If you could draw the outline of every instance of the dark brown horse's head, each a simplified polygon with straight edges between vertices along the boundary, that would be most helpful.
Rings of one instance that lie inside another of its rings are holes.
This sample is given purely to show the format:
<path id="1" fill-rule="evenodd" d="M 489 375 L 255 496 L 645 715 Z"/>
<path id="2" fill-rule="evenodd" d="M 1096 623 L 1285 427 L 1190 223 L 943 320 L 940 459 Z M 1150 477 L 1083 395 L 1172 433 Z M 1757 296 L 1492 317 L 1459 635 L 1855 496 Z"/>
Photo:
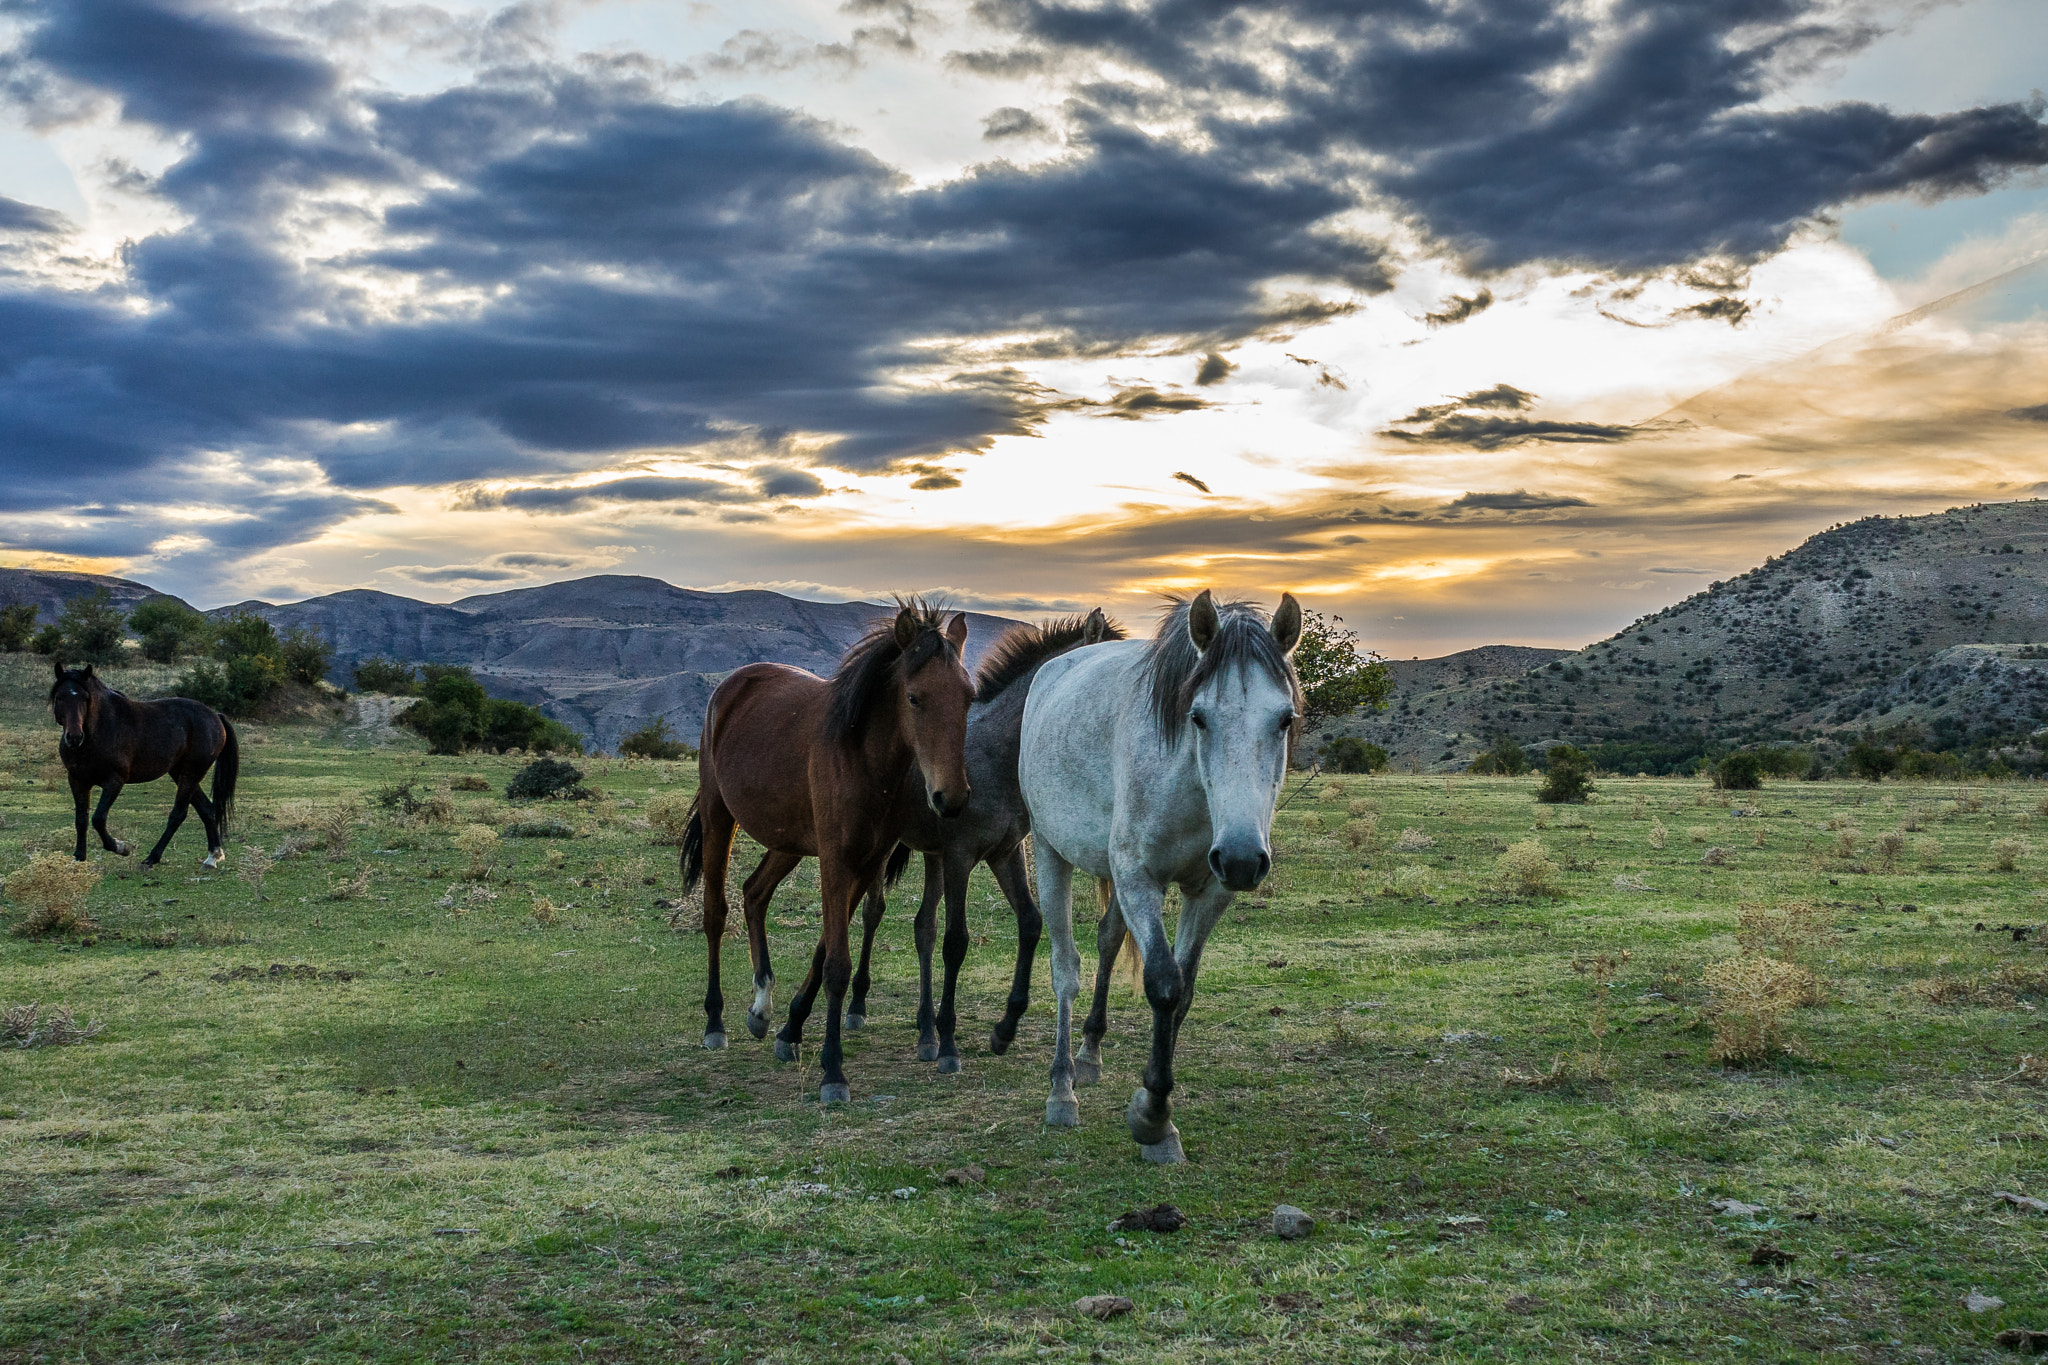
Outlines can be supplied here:
<path id="1" fill-rule="evenodd" d="M 933 809 L 943 816 L 956 816 L 966 805 L 970 790 L 965 757 L 967 714 L 976 692 L 962 659 L 968 629 L 965 613 L 955 613 L 941 631 L 937 612 L 912 602 L 901 607 L 893 626 L 893 637 L 901 652 L 896 671 L 901 702 L 899 713 L 903 735 L 913 752 Z"/>
<path id="2" fill-rule="evenodd" d="M 106 690 L 89 664 L 84 669 L 67 669 L 59 662 L 54 664 L 55 680 L 49 696 L 53 713 L 62 730 L 61 747 L 72 748 L 83 744 L 96 717 L 100 698 Z"/>

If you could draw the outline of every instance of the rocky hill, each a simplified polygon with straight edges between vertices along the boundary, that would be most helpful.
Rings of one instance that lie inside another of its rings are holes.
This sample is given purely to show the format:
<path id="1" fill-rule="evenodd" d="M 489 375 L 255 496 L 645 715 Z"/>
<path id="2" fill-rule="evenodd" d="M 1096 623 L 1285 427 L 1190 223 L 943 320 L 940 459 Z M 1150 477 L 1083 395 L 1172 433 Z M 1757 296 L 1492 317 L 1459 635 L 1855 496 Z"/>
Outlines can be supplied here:
<path id="1" fill-rule="evenodd" d="M 31 603 L 37 606 L 41 623 L 55 622 L 69 601 L 100 588 L 106 589 L 112 601 L 126 612 L 149 598 L 171 596 L 144 584 L 121 578 L 103 575 L 28 569 L 0 569 L 0 603 Z"/>
<path id="2" fill-rule="evenodd" d="M 1612 638 L 1510 677 L 1426 680 L 1401 688 L 1388 712 L 1332 729 L 1369 738 L 1402 759 L 1446 769 L 1460 767 L 1499 734 L 1526 744 L 1549 741 L 1666 743 L 1690 735 L 1744 742 L 1767 738 L 1801 739 L 1913 721 L 1937 741 L 2009 733 L 2048 721 L 2048 650 L 2026 647 L 2048 641 L 2048 501 L 1962 507 L 1931 516 L 1863 519 L 1816 535 L 1795 549 L 1633 624 Z"/>

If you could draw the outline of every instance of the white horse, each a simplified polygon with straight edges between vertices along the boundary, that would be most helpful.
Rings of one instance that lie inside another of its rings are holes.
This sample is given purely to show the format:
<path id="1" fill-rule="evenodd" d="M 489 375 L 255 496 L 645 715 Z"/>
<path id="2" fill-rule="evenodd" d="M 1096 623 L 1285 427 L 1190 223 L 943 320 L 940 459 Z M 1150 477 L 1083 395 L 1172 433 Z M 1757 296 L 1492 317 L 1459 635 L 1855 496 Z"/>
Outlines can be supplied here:
<path id="1" fill-rule="evenodd" d="M 1144 989 L 1155 1016 L 1150 1058 L 1125 1118 L 1146 1159 L 1165 1164 L 1184 1160 L 1169 1101 L 1175 1043 L 1192 998 L 1203 944 L 1236 893 L 1257 887 L 1271 867 L 1270 828 L 1301 714 L 1301 691 L 1290 657 L 1301 635 L 1302 611 L 1292 595 L 1284 595 L 1270 625 L 1259 608 L 1245 603 L 1216 604 L 1207 590 L 1190 602 L 1174 599 L 1154 640 L 1097 644 L 1046 662 L 1031 687 L 1024 713 L 1018 778 L 1032 819 L 1040 905 L 1051 934 L 1057 1029 L 1046 1122 L 1067 1127 L 1079 1122 L 1073 1082 L 1100 1080 L 1099 1033 L 1087 1040 L 1078 1070 L 1070 1052 L 1072 1007 L 1080 985 L 1072 912 L 1072 876 L 1076 867 L 1114 888 L 1108 914 L 1120 914 L 1144 959 Z M 1168 883 L 1180 885 L 1184 900 L 1176 943 L 1169 944 L 1161 913 Z M 1123 936 L 1121 928 L 1104 923 L 1105 965 Z"/>

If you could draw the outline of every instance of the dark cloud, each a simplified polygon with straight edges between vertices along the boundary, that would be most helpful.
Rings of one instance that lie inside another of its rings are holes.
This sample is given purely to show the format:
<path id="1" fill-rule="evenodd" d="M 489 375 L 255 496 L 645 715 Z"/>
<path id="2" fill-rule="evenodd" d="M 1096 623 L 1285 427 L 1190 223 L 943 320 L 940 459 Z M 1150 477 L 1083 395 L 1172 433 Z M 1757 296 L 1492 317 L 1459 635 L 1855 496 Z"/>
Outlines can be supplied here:
<path id="1" fill-rule="evenodd" d="M 1212 491 L 1205 481 L 1189 473 L 1177 471 L 1170 477 L 1194 488 L 1207 495 Z"/>
<path id="2" fill-rule="evenodd" d="M 1482 289 L 1472 296 L 1452 296 L 1441 309 L 1424 314 L 1423 321 L 1432 329 L 1455 325 L 1476 316 L 1492 306 L 1495 300 L 1491 290 Z"/>
<path id="3" fill-rule="evenodd" d="M 1222 382 L 1239 367 L 1218 352 L 1211 352 L 1203 356 L 1198 368 L 1194 382 L 1199 387 L 1208 387 Z"/>
<path id="4" fill-rule="evenodd" d="M 2010 410 L 2009 415 L 2020 420 L 2048 423 L 2048 403 L 2039 405 L 2019 408 Z"/>
<path id="5" fill-rule="evenodd" d="M 456 506 L 463 510 L 482 510 L 502 507 L 541 513 L 564 513 L 608 503 L 671 503 L 725 504 L 758 502 L 766 495 L 755 489 L 710 479 L 688 477 L 635 476 L 591 484 L 522 487 L 468 491 L 457 499 Z"/>
<path id="6" fill-rule="evenodd" d="M 1204 410 L 1216 405 L 1196 395 L 1166 392 L 1147 386 L 1136 386 L 1119 391 L 1106 403 L 1096 408 L 1100 415 L 1126 420 L 1139 420 L 1148 416 Z"/>
<path id="7" fill-rule="evenodd" d="M 1468 492 L 1444 506 L 1443 511 L 1452 517 L 1469 511 L 1521 512 L 1593 506 L 1587 499 L 1571 496 L 1534 493 L 1519 489 L 1510 492 L 1480 493 Z"/>
<path id="8" fill-rule="evenodd" d="M 1049 138 L 1053 136 L 1051 128 L 1035 114 L 1019 107 L 1007 106 L 996 110 L 983 119 L 983 138 L 989 142 L 1012 138 Z"/>
<path id="9" fill-rule="evenodd" d="M 45 208 L 0 196 L 0 232 L 20 232 L 32 234 L 52 234 L 67 231 L 72 225 L 64 215 Z"/>
<path id="10" fill-rule="evenodd" d="M 1440 404 L 1421 407 L 1399 421 L 1404 424 L 1431 422 L 1463 409 L 1524 411 L 1532 406 L 1537 396 L 1507 384 L 1499 384 L 1490 389 L 1473 392 Z"/>
<path id="11" fill-rule="evenodd" d="M 1641 434 L 1641 428 L 1590 423 L 1578 423 L 1456 414 L 1437 419 L 1414 431 L 1391 427 L 1378 433 L 1384 437 L 1416 444 L 1458 446 L 1487 451 L 1533 442 L 1576 444 L 1610 444 L 1629 440 Z"/>
<path id="12" fill-rule="evenodd" d="M 936 469 L 922 475 L 911 483 L 910 487 L 914 490 L 923 491 L 940 491 L 953 489 L 962 486 L 960 478 L 952 472 L 941 469 Z"/>
<path id="13" fill-rule="evenodd" d="M 1728 296 L 1721 296 L 1676 310 L 1673 317 L 1694 317 L 1711 320 L 1727 321 L 1731 326 L 1739 326 L 1753 311 L 1752 305 L 1745 300 Z"/>

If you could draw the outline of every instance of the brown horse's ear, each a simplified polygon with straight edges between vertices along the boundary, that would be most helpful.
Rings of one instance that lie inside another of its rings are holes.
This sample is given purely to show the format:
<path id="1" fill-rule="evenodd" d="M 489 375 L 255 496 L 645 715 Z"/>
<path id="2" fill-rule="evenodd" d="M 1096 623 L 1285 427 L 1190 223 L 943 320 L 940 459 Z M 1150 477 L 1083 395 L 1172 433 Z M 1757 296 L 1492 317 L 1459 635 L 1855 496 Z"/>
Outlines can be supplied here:
<path id="1" fill-rule="evenodd" d="M 960 612 L 955 614 L 945 629 L 946 636 L 957 650 L 963 650 L 968 636 L 968 622 L 966 613 Z"/>
<path id="2" fill-rule="evenodd" d="M 1298 602 L 1291 593 L 1284 593 L 1281 602 L 1273 617 L 1271 625 L 1272 634 L 1284 654 L 1291 654 L 1300 642 L 1303 628 L 1303 614 Z"/>
<path id="3" fill-rule="evenodd" d="M 1107 635 L 1108 625 L 1106 616 L 1098 606 L 1088 614 L 1083 627 L 1083 635 L 1084 643 L 1091 644 L 1103 641 Z"/>
<path id="4" fill-rule="evenodd" d="M 54 675 L 57 680 L 62 680 L 66 670 L 60 658 L 53 658 L 53 665 Z"/>
<path id="5" fill-rule="evenodd" d="M 1220 620 L 1210 590 L 1204 589 L 1194 600 L 1189 609 L 1186 620 L 1188 633 L 1197 650 L 1205 652 L 1215 638 L 1220 628 Z"/>
<path id="6" fill-rule="evenodd" d="M 84 670 L 84 677 L 89 680 L 95 677 L 93 664 L 88 663 Z"/>
<path id="7" fill-rule="evenodd" d="M 908 650 L 915 642 L 922 625 L 918 612 L 909 606 L 904 606 L 899 610 L 894 623 L 894 639 L 899 649 Z"/>

